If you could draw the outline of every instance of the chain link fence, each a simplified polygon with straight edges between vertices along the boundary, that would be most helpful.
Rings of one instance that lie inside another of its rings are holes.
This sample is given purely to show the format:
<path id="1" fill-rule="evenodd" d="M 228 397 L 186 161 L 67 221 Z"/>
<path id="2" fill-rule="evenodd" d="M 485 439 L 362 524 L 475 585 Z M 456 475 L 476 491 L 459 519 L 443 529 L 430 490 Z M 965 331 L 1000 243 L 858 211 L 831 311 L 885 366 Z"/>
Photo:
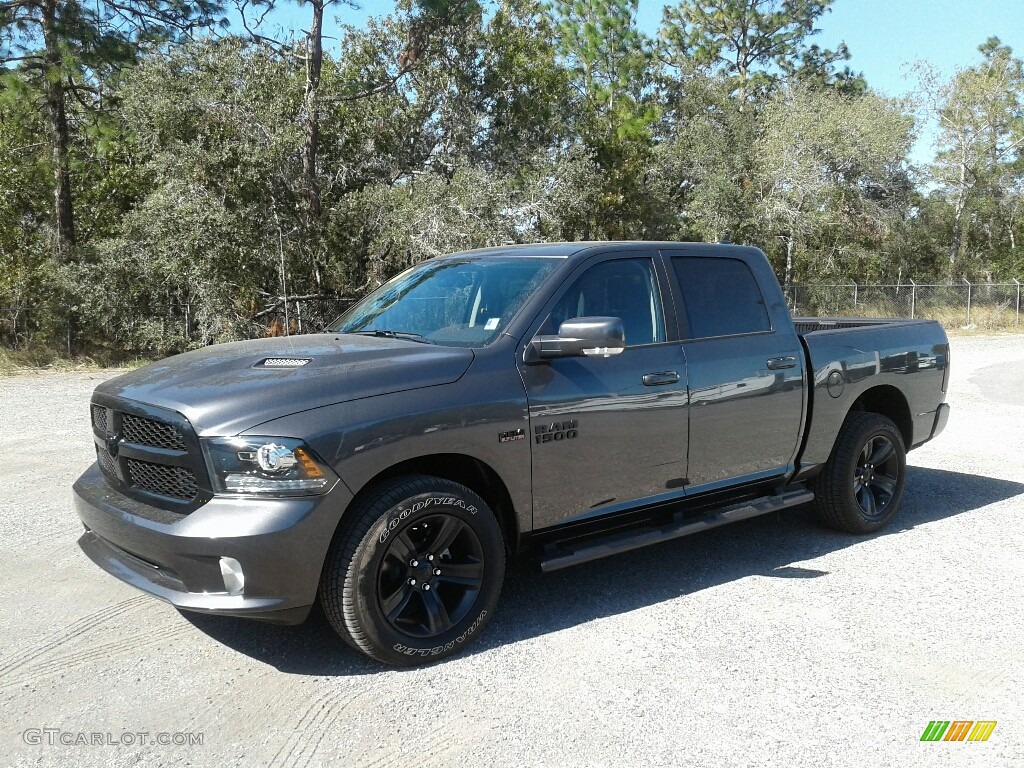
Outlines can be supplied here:
<path id="1" fill-rule="evenodd" d="M 791 311 L 798 316 L 839 316 L 917 318 L 938 320 L 948 328 L 978 328 L 992 330 L 1017 328 L 1021 323 L 1022 282 L 1015 280 L 1009 283 L 985 283 L 919 284 L 912 281 L 897 285 L 863 285 L 854 283 L 833 285 L 793 285 L 786 292 Z"/>
<path id="2" fill-rule="evenodd" d="M 30 314 L 30 310 L 26 307 L 8 307 L 0 306 L 0 343 L 13 347 L 23 346 L 31 341 L 31 335 L 34 328 Z"/>
<path id="3" fill-rule="evenodd" d="M 274 310 L 262 312 L 244 325 L 243 332 L 247 338 L 256 338 L 270 336 L 282 336 L 321 332 L 354 303 L 355 299 L 313 297 L 283 301 Z"/>
<path id="4" fill-rule="evenodd" d="M 120 318 L 116 326 L 109 325 L 103 329 L 102 338 L 82 330 L 75 312 L 69 311 L 65 319 L 57 321 L 31 306 L 0 306 L 0 346 L 16 349 L 31 348 L 35 339 L 44 339 L 51 345 L 56 337 L 69 356 L 96 346 L 129 352 L 163 354 L 227 340 L 283 336 L 321 332 L 355 302 L 351 298 L 304 297 L 280 300 L 270 308 L 249 316 L 239 315 L 211 317 L 204 316 L 199 307 L 187 302 L 141 308 L 134 313 Z"/>
<path id="5" fill-rule="evenodd" d="M 1022 282 L 1005 283 L 920 284 L 911 281 L 897 285 L 826 284 L 818 285 L 793 285 L 785 290 L 790 309 L 796 316 L 839 316 L 937 319 L 948 328 L 1012 329 L 1021 327 Z M 319 332 L 352 305 L 355 299 L 323 297 L 291 297 L 249 317 L 218 318 L 209 322 L 188 303 L 146 309 L 103 342 L 112 348 L 138 353 L 177 351 L 231 338 L 257 338 Z M 30 347 L 46 319 L 29 306 L 0 306 L 0 345 L 15 349 Z M 79 353 L 84 342 L 76 334 L 75 317 L 71 316 L 57 334 L 50 321 L 49 338 L 59 337 L 68 356 Z"/>

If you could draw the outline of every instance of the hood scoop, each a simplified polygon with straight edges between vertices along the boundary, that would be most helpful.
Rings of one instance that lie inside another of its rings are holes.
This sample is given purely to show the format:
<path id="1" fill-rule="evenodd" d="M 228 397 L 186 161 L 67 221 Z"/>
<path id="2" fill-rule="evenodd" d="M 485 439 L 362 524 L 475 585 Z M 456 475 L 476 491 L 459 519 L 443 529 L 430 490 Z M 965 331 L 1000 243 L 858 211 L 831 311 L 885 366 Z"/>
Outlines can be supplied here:
<path id="1" fill-rule="evenodd" d="M 276 369 L 301 367 L 313 361 L 311 358 L 283 357 L 266 358 L 254 365 L 255 368 L 272 368 Z"/>

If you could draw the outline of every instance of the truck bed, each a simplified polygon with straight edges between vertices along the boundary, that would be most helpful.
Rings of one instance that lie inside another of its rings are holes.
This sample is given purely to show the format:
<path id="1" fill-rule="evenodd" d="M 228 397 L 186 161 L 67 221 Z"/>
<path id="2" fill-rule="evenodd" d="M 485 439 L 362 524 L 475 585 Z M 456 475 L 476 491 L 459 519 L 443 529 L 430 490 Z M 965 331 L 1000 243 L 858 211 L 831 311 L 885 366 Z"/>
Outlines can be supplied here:
<path id="1" fill-rule="evenodd" d="M 912 448 L 930 438 L 936 422 L 936 410 L 943 401 L 948 373 L 949 347 L 941 325 L 935 321 L 922 319 L 795 317 L 794 326 L 806 350 L 814 383 L 805 445 L 801 462 L 806 466 L 821 464 L 827 460 L 846 415 L 862 397 L 867 397 L 873 409 L 890 417 L 902 429 L 907 447 Z"/>
<path id="2" fill-rule="evenodd" d="M 792 317 L 796 332 L 801 336 L 821 331 L 856 328 L 871 326 L 884 326 L 907 325 L 931 322 L 919 319 L 891 318 L 826 317 Z"/>

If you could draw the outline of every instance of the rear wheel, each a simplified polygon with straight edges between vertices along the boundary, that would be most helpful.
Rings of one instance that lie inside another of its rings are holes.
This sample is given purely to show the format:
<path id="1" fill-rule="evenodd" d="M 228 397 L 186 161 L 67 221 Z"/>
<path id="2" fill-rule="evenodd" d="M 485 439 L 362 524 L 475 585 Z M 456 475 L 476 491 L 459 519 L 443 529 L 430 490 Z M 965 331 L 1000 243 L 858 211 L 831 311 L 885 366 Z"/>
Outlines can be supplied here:
<path id="1" fill-rule="evenodd" d="M 449 480 L 422 476 L 396 479 L 380 487 L 352 510 L 347 528 L 341 532 L 329 556 L 320 584 L 321 602 L 329 622 L 342 638 L 374 659 L 396 665 L 412 665 L 456 653 L 479 634 L 495 610 L 504 574 L 504 542 L 496 518 L 483 500 L 466 487 Z"/>
<path id="2" fill-rule="evenodd" d="M 906 451 L 900 431 L 889 418 L 875 413 L 853 412 L 845 420 L 831 455 L 823 470 L 812 482 L 819 519 L 829 527 L 852 533 L 869 533 L 879 530 L 895 516 L 903 493 L 906 465 Z"/>

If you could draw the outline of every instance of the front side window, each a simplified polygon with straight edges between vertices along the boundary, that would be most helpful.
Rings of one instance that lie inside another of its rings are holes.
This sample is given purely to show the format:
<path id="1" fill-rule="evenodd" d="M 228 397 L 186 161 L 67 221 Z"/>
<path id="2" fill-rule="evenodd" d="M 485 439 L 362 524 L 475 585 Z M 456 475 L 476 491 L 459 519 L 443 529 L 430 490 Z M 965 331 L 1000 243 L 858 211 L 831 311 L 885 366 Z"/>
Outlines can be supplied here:
<path id="1" fill-rule="evenodd" d="M 716 257 L 673 257 L 672 261 L 682 292 L 691 339 L 771 331 L 771 326 L 764 299 L 755 279 L 748 266 L 739 259 Z"/>
<path id="2" fill-rule="evenodd" d="M 562 322 L 579 317 L 619 317 L 623 323 L 627 347 L 663 342 L 666 338 L 662 305 L 651 258 L 606 260 L 591 267 L 575 281 L 558 302 L 544 326 L 541 333 L 555 334 Z"/>
<path id="3" fill-rule="evenodd" d="M 500 335 L 528 298 L 563 260 L 529 257 L 467 256 L 433 260 L 419 265 L 397 276 L 351 308 L 329 328 L 329 332 L 389 335 L 443 345 L 471 347 L 489 344 Z"/>

